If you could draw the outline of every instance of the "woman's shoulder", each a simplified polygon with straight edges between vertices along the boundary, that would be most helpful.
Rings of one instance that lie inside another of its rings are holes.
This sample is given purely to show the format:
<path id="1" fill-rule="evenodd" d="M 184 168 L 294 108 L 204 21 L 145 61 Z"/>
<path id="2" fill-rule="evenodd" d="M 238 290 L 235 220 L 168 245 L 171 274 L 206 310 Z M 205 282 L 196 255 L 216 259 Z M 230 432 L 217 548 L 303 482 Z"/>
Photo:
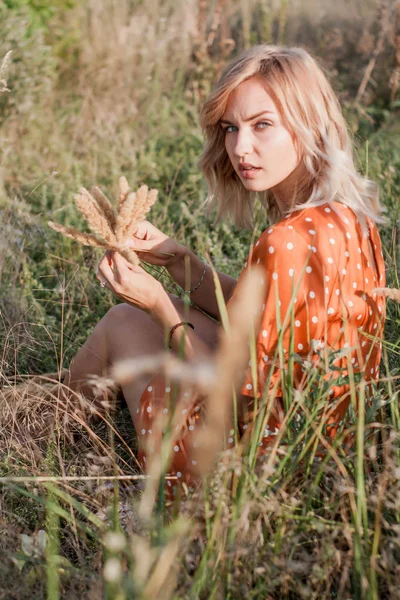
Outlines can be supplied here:
<path id="1" fill-rule="evenodd" d="M 321 226 L 329 228 L 329 224 L 332 220 L 336 207 L 328 204 L 318 206 L 304 207 L 286 216 L 286 217 L 264 230 L 257 242 L 265 242 L 270 239 L 281 243 L 289 238 L 297 237 L 304 240 L 310 237 L 318 234 L 321 230 Z"/>
<path id="2" fill-rule="evenodd" d="M 347 206 L 338 202 L 333 202 L 309 207 L 305 207 L 290 214 L 280 221 L 266 229 L 261 235 L 254 246 L 253 251 L 276 255 L 278 253 L 285 252 L 289 249 L 294 251 L 298 255 L 304 256 L 311 250 L 319 260 L 326 260 L 330 263 L 337 262 L 336 254 L 340 253 L 344 245 L 346 246 L 346 255 L 348 247 L 357 242 L 361 230 L 355 213 Z"/>
<path id="3" fill-rule="evenodd" d="M 260 236 L 254 245 L 253 249 L 259 251 L 264 250 L 269 254 L 274 254 L 278 252 L 282 249 L 293 249 L 294 244 L 303 247 L 305 244 L 305 239 L 301 231 L 298 230 L 289 220 L 286 224 L 281 222 L 272 225 L 262 232 Z"/>
<path id="4" fill-rule="evenodd" d="M 274 262 L 284 259 L 299 261 L 304 261 L 313 249 L 312 242 L 312 235 L 313 231 L 309 232 L 312 226 L 311 220 L 307 220 L 302 224 L 300 215 L 290 215 L 290 217 L 274 224 L 264 230 L 252 248 L 251 259 L 257 263 L 261 261 Z"/>
<path id="5" fill-rule="evenodd" d="M 270 234 L 284 238 L 296 234 L 306 239 L 310 238 L 317 239 L 328 239 L 336 236 L 351 239 L 347 234 L 352 230 L 359 227 L 359 222 L 354 212 L 347 206 L 342 203 L 336 202 L 327 203 L 316 206 L 304 207 L 288 215 L 280 221 L 266 230 Z"/>

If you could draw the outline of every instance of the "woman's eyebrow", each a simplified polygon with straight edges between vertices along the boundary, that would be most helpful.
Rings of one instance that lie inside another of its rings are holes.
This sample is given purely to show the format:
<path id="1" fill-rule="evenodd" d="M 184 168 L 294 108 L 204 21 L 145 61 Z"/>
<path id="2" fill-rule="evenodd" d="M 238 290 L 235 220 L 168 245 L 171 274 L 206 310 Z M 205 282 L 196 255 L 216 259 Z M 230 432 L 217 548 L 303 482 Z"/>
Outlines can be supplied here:
<path id="1" fill-rule="evenodd" d="M 265 110 L 244 120 L 244 122 L 247 122 L 259 117 L 262 115 L 267 114 L 275 114 L 275 112 L 273 111 Z M 233 124 L 229 120 L 223 119 L 222 118 L 220 122 L 226 124 Z"/>

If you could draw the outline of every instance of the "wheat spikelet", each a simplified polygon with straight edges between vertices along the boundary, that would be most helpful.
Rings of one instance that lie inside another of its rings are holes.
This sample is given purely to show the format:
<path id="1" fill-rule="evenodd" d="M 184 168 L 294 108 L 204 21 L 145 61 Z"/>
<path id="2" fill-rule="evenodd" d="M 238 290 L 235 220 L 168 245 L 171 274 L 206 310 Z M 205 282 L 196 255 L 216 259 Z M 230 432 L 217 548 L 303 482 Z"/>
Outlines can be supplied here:
<path id="1" fill-rule="evenodd" d="M 111 243 L 115 241 L 115 237 L 110 225 L 104 216 L 100 212 L 95 201 L 89 192 L 85 188 L 81 188 L 80 193 L 75 195 L 74 200 L 77 207 L 86 220 L 91 230 L 96 234 L 102 237 L 106 241 Z"/>
<path id="2" fill-rule="evenodd" d="M 399 303 L 400 303 L 400 289 L 383 287 L 385 288 L 376 288 L 372 290 L 372 292 L 378 295 L 395 301 Z"/>
<path id="3" fill-rule="evenodd" d="M 128 199 L 120 210 L 121 215 L 120 220 L 119 241 L 121 242 L 130 238 L 133 234 L 136 228 L 138 222 L 142 221 L 156 200 L 159 192 L 155 189 L 149 190 L 145 184 L 137 190 L 135 199 L 133 205 L 128 205 Z M 129 216 L 128 211 L 132 211 Z"/>
<path id="4" fill-rule="evenodd" d="M 126 240 L 125 231 L 126 225 L 132 222 L 132 215 L 135 207 L 136 199 L 136 195 L 134 192 L 130 192 L 127 197 L 125 201 L 119 207 L 117 218 L 116 231 L 116 237 L 118 242 L 123 242 Z"/>
<path id="5" fill-rule="evenodd" d="M 92 194 L 96 202 L 98 207 L 103 214 L 107 221 L 113 233 L 115 233 L 116 225 L 116 218 L 113 207 L 111 203 L 108 199 L 103 193 L 99 187 L 96 186 L 92 188 Z"/>
<path id="6" fill-rule="evenodd" d="M 148 194 L 148 187 L 144 185 L 139 188 L 136 193 L 135 205 L 129 219 L 125 221 L 122 231 L 122 239 L 126 240 L 132 235 L 135 229 L 138 222 L 144 218 L 142 217 L 146 214 L 145 207 L 147 202 Z"/>
<path id="7" fill-rule="evenodd" d="M 121 220 L 120 239 L 125 241 L 128 237 L 128 231 L 134 231 L 136 225 L 138 221 L 137 215 L 141 212 L 147 198 L 148 188 L 147 186 L 142 186 L 136 191 L 134 203 L 130 207 L 126 206 L 128 203 L 128 199 L 126 202 L 120 209 L 121 216 Z M 124 218 L 122 218 L 122 211 L 124 211 Z"/>
<path id="8" fill-rule="evenodd" d="M 136 209 L 140 209 L 145 203 L 147 199 L 148 191 L 148 186 L 144 185 L 142 185 L 137 191 L 136 193 L 137 197 Z"/>
<path id="9" fill-rule="evenodd" d="M 124 203 L 130 191 L 130 189 L 127 181 L 125 177 L 121 176 L 119 180 L 119 185 L 118 204 L 120 208 L 123 203 Z"/>
<path id="10" fill-rule="evenodd" d="M 157 199 L 158 193 L 157 189 L 153 189 L 149 191 L 148 190 L 145 200 L 144 200 L 141 208 L 137 207 L 137 211 L 135 211 L 134 218 L 131 223 L 126 228 L 126 236 L 129 237 L 133 234 L 133 225 L 135 225 L 139 222 L 144 219 L 145 216 L 149 211 Z"/>
<path id="11" fill-rule="evenodd" d="M 51 228 L 69 238 L 79 242 L 86 246 L 106 248 L 108 246 L 104 243 L 91 234 L 83 233 L 71 227 L 67 227 L 49 220 L 48 224 Z"/>

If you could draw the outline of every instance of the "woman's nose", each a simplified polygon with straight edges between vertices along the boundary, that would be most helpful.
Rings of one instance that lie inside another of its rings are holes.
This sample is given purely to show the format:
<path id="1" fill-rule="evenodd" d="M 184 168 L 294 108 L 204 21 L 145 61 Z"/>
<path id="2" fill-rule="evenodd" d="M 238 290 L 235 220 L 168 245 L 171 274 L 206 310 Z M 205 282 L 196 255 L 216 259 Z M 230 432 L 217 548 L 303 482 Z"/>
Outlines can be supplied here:
<path id="1" fill-rule="evenodd" d="M 234 149 L 235 155 L 239 158 L 243 156 L 252 152 L 253 146 L 250 132 L 244 129 L 237 131 Z"/>

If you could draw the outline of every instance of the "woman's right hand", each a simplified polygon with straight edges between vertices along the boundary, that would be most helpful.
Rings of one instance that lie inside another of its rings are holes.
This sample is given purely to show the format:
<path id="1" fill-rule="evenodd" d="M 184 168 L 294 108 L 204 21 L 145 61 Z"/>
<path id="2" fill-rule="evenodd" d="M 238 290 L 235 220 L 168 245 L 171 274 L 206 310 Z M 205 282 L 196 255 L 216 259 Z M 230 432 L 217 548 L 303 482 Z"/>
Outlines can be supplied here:
<path id="1" fill-rule="evenodd" d="M 134 250 L 142 261 L 155 265 L 163 266 L 168 268 L 177 262 L 181 258 L 184 253 L 184 247 L 158 229 L 148 221 L 144 220 L 138 224 L 133 236 L 126 244 Z"/>

